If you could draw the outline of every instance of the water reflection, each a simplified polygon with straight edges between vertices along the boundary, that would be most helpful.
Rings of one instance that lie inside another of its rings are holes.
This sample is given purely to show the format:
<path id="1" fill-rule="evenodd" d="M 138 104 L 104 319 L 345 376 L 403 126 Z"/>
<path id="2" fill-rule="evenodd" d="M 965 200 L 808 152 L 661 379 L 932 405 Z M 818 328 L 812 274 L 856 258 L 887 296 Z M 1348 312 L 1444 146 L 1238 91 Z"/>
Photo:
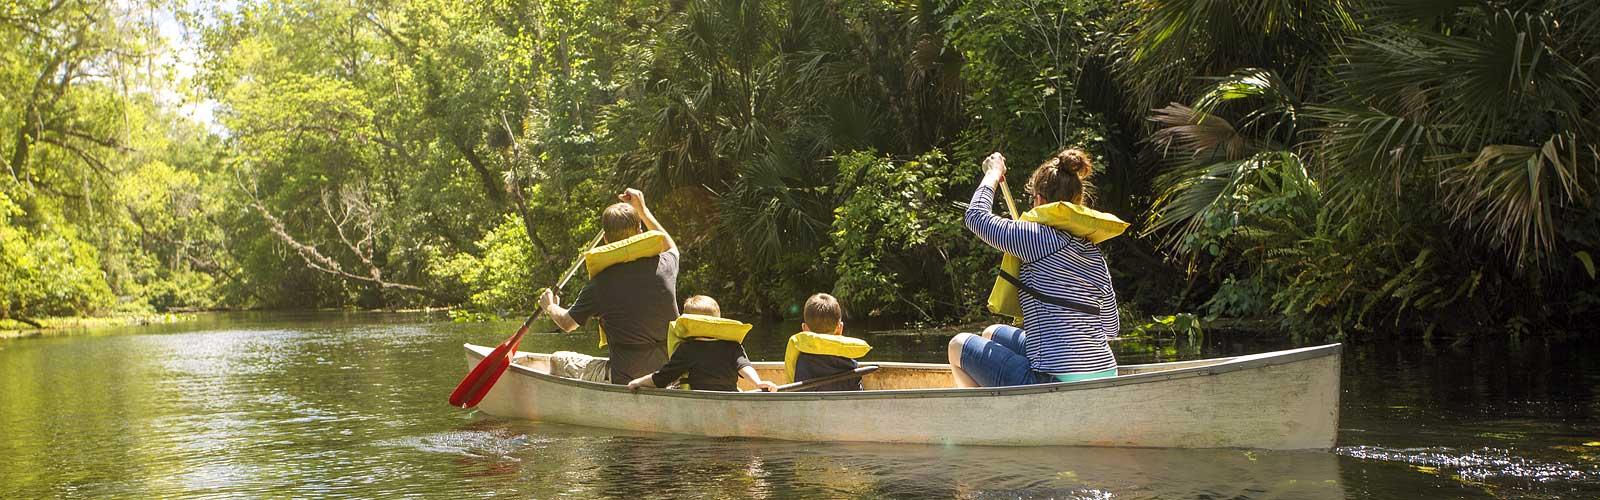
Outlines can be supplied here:
<path id="1" fill-rule="evenodd" d="M 525 464 L 516 477 L 499 469 L 520 484 L 537 484 L 538 490 L 586 496 L 631 497 L 671 497 L 689 495 L 772 498 L 817 497 L 924 497 L 1013 498 L 1019 497 L 1120 498 L 1343 498 L 1337 456 L 1328 453 L 1225 450 L 955 447 L 909 445 L 800 443 L 741 439 L 710 439 L 622 433 L 562 425 L 504 422 L 503 430 L 487 434 L 542 436 L 503 458 Z M 460 449 L 433 449 L 439 453 L 460 454 Z"/>
<path id="2" fill-rule="evenodd" d="M 0 342 L 0 498 L 174 496 L 275 497 L 503 496 L 656 497 L 1267 498 L 1395 498 L 1426 492 L 1448 497 L 1596 497 L 1600 490 L 1600 427 L 1595 424 L 1600 373 L 1595 342 L 1553 339 L 1523 340 L 1515 346 L 1471 343 L 1430 347 L 1417 342 L 1347 346 L 1341 433 L 1337 453 L 1067 448 L 1008 448 L 804 443 L 641 434 L 494 419 L 450 408 L 442 400 L 464 371 L 461 342 L 496 343 L 516 325 L 452 323 L 417 315 L 318 314 L 214 316 L 195 323 Z M 1208 332 L 1205 337 L 1117 348 L 1124 363 L 1258 352 L 1288 347 L 1281 341 Z M 873 339 L 872 359 L 939 361 L 944 337 L 888 336 Z M 793 325 L 776 325 L 751 334 L 748 349 L 757 359 L 776 359 Z M 597 351 L 592 336 L 543 334 L 525 338 L 524 349 Z"/>

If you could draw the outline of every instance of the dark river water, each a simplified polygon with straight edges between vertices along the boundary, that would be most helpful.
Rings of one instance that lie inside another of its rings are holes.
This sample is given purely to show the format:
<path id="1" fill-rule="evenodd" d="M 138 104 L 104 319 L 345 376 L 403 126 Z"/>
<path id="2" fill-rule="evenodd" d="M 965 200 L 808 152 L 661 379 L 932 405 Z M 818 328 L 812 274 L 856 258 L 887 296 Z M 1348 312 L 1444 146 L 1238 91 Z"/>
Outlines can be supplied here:
<path id="1" fill-rule="evenodd" d="M 213 497 L 695 497 L 1241 498 L 1600 498 L 1600 342 L 1584 337 L 1346 344 L 1339 446 L 1331 452 L 980 447 L 804 443 L 641 434 L 497 419 L 447 406 L 445 397 L 466 370 L 461 343 L 497 344 L 516 327 L 502 323 L 455 324 L 435 314 L 262 314 L 205 316 L 193 323 L 95 330 L 79 334 L 0 341 L 0 498 Z M 1202 338 L 1118 344 L 1119 361 L 1137 363 L 1249 353 L 1288 347 L 1289 342 L 1209 332 Z M 870 360 L 942 361 L 945 336 L 877 335 Z M 595 350 L 593 334 L 537 334 L 523 341 L 524 351 Z M 781 325 L 752 333 L 747 343 L 753 359 L 778 359 L 791 326 Z"/>

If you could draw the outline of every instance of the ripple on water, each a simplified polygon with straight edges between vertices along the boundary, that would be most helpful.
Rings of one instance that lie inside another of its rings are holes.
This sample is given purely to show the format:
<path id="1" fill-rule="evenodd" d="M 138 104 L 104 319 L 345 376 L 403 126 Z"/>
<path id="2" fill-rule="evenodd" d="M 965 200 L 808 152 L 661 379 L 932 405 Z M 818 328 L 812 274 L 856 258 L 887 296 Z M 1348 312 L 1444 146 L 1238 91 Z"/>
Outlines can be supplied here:
<path id="1" fill-rule="evenodd" d="M 437 453 L 459 455 L 469 457 L 497 457 L 515 460 L 514 452 L 538 443 L 524 434 L 518 434 L 506 429 L 493 429 L 491 430 L 464 430 L 440 432 L 419 436 L 395 438 L 380 441 L 374 444 L 381 447 L 395 447 L 430 453 Z"/>
<path id="2" fill-rule="evenodd" d="M 1469 481 L 1516 480 L 1540 482 L 1561 481 L 1581 483 L 1600 483 L 1600 467 L 1544 460 L 1516 455 L 1512 450 L 1487 447 L 1470 450 L 1460 450 L 1452 447 L 1390 448 L 1375 446 L 1348 446 L 1337 448 L 1337 454 L 1359 459 L 1397 462 L 1418 466 L 1420 470 L 1451 474 Z"/>

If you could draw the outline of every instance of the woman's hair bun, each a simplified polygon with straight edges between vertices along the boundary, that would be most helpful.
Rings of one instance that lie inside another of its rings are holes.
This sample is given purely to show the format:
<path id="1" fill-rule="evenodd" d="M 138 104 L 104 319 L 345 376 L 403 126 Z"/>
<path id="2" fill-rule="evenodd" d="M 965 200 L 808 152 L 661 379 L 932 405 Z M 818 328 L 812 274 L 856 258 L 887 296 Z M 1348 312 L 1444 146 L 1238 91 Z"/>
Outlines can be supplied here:
<path id="1" fill-rule="evenodd" d="M 1036 168 L 1028 181 L 1027 189 L 1029 193 L 1039 197 L 1045 202 L 1053 202 L 1064 201 L 1087 206 L 1091 187 L 1088 180 L 1093 170 L 1090 158 L 1083 150 L 1075 148 L 1069 148 L 1060 151 L 1049 157 Z"/>
<path id="2" fill-rule="evenodd" d="M 1074 174 L 1080 179 L 1087 179 L 1093 173 L 1093 167 L 1088 155 L 1084 151 L 1074 148 L 1061 150 L 1056 156 L 1058 163 L 1058 168 Z"/>

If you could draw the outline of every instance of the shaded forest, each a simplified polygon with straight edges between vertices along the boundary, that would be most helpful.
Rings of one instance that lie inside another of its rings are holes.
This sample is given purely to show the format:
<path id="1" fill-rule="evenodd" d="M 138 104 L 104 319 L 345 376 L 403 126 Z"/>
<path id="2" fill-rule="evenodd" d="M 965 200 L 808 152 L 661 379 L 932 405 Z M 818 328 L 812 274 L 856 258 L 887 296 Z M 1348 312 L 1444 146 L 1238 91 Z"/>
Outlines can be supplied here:
<path id="1" fill-rule="evenodd" d="M 595 233 L 598 213 L 623 187 L 641 187 L 685 254 L 679 294 L 711 294 L 728 310 L 751 316 L 790 317 L 809 293 L 831 290 L 853 315 L 932 324 L 980 318 L 998 256 L 961 227 L 961 212 L 977 181 L 978 159 L 996 149 L 1010 157 L 1013 187 L 1053 150 L 1075 144 L 1096 157 L 1095 206 L 1135 223 L 1129 234 L 1105 243 L 1126 317 L 1189 312 L 1210 317 L 1273 319 L 1297 335 L 1520 331 L 1579 326 L 1600 311 L 1600 86 L 1600 7 L 1591 0 L 1310 0 L 670 1 L 244 1 L 223 6 L 155 1 L 19 0 L 0 8 L 0 274 L 0 317 L 30 323 L 41 317 L 218 308 L 398 308 L 450 305 L 461 319 L 519 315 Z M 214 119 L 196 119 L 194 103 L 215 106 Z"/>

